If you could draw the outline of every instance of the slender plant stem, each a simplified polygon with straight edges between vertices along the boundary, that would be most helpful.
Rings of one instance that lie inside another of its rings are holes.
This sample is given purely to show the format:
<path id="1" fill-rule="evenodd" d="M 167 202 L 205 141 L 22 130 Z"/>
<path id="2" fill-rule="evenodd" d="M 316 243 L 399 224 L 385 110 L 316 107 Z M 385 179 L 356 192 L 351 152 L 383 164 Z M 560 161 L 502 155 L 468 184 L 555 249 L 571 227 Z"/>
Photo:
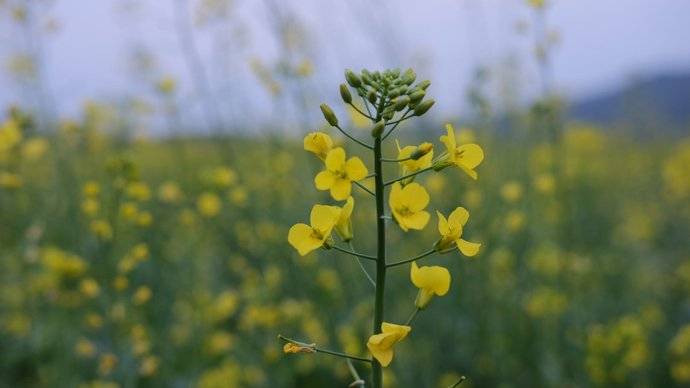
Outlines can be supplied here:
<path id="1" fill-rule="evenodd" d="M 374 144 L 375 182 L 376 204 L 377 228 L 377 261 L 374 320 L 373 321 L 373 333 L 377 334 L 381 332 L 381 325 L 383 321 L 384 311 L 384 298 L 386 271 L 386 250 L 385 241 L 386 237 L 384 213 L 384 187 L 382 165 L 381 137 L 377 137 Z M 381 366 L 377 360 L 373 358 L 372 365 L 372 386 L 375 388 L 382 388 L 382 370 Z"/>
<path id="2" fill-rule="evenodd" d="M 353 183 L 363 190 L 372 195 L 373 196 L 375 196 L 375 193 L 362 184 L 358 182 L 354 181 L 353 182 Z"/>
<path id="3" fill-rule="evenodd" d="M 383 162 L 387 162 L 396 163 L 410 160 L 412 159 L 411 155 L 410 157 L 408 157 L 400 159 L 393 159 L 383 158 L 382 160 Z"/>
<path id="4" fill-rule="evenodd" d="M 366 269 L 358 256 L 354 256 L 358 263 L 360 268 L 374 288 L 376 287 L 376 283 Z M 349 248 L 353 251 L 355 251 L 354 247 L 351 241 L 349 241 L 348 244 Z"/>
<path id="5" fill-rule="evenodd" d="M 346 359 L 347 364 L 354 381 L 349 387 L 356 387 L 354 386 L 364 387 L 366 383 L 362 380 L 350 359 Z"/>
<path id="6" fill-rule="evenodd" d="M 415 261 L 430 255 L 436 252 L 436 250 L 432 249 L 428 251 L 427 251 L 416 256 L 412 258 L 402 260 L 388 264 L 387 263 L 387 267 L 393 267 L 401 265 Z"/>
<path id="7" fill-rule="evenodd" d="M 465 376 L 461 376 L 459 380 L 456 383 L 449 387 L 450 388 L 455 388 L 462 384 L 466 379 L 466 377 Z"/>
<path id="8" fill-rule="evenodd" d="M 393 126 L 383 135 L 382 140 L 385 140 L 397 127 L 401 122 L 408 119 L 412 117 L 413 116 L 406 116 L 406 115 L 409 111 L 408 109 L 403 115 L 403 117 L 396 121 L 387 124 L 393 124 Z"/>
<path id="9" fill-rule="evenodd" d="M 372 120 L 375 119 L 370 115 L 365 113 L 358 108 L 357 107 L 357 106 L 351 103 L 349 105 L 354 109 L 360 114 L 363 116 Z"/>
<path id="10" fill-rule="evenodd" d="M 422 173 L 433 169 L 433 166 L 432 166 L 417 171 L 413 173 L 408 174 L 392 180 L 388 181 L 384 183 L 385 186 L 390 185 L 398 181 L 400 181 L 417 175 Z"/>
<path id="11" fill-rule="evenodd" d="M 415 309 L 411 314 L 409 318 L 407 320 L 405 324 L 405 325 L 409 326 L 412 322 L 416 316 L 419 312 L 420 310 L 419 308 L 415 308 Z"/>
<path id="12" fill-rule="evenodd" d="M 348 359 L 360 361 L 365 362 L 372 362 L 371 359 L 355 356 L 350 355 L 343 353 L 326 349 L 320 348 L 314 345 L 298 341 L 292 339 L 279 334 L 278 338 L 286 342 L 295 344 L 299 346 L 303 346 L 308 347 L 312 349 L 316 352 L 328 354 Z"/>
<path id="13" fill-rule="evenodd" d="M 335 125 L 336 128 L 342 133 L 349 138 L 355 142 L 366 148 L 371 149 L 373 149 L 374 148 L 370 145 L 354 137 L 344 130 L 338 125 Z"/>
<path id="14" fill-rule="evenodd" d="M 374 256 L 362 254 L 352 251 L 333 245 L 331 248 L 351 255 L 365 259 L 370 260 L 376 261 L 378 259 Z"/>

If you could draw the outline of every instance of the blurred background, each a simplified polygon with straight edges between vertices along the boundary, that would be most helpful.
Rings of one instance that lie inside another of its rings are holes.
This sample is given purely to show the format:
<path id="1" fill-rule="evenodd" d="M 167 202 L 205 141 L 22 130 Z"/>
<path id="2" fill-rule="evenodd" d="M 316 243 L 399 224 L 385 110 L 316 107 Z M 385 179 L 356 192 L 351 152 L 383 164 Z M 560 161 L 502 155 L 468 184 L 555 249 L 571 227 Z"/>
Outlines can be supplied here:
<path id="1" fill-rule="evenodd" d="M 690 385 L 690 52 L 689 2 L 670 0 L 651 6 L 649 1 L 483 0 L 430 1 L 240 0 L 0 0 L 0 386 L 17 387 L 305 387 L 346 386 L 352 381 L 345 362 L 323 355 L 283 355 L 277 333 L 365 356 L 373 306 L 372 289 L 351 258 L 323 250 L 300 258 L 286 242 L 287 230 L 293 223 L 306 221 L 312 204 L 330 202 L 327 194 L 313 189 L 313 177 L 322 164 L 302 150 L 302 136 L 317 129 L 329 132 L 340 144 L 345 141 L 327 127 L 317 105 L 328 102 L 348 129 L 365 138 L 371 125 L 338 100 L 344 69 L 415 68 L 418 78 L 433 81 L 427 94 L 438 102 L 426 116 L 405 123 L 397 134 L 402 144 L 438 140 L 447 121 L 457 127 L 460 143 L 480 143 L 487 155 L 476 182 L 453 170 L 420 179 L 432 196 L 431 208 L 447 213 L 461 204 L 473 214 L 464 234 L 485 246 L 475 259 L 454 253 L 427 260 L 448 267 L 453 275 L 451 291 L 416 318 L 413 335 L 397 347 L 396 360 L 385 372 L 389 386 L 448 387 L 465 374 L 464 387 L 680 387 Z M 399 322 L 408 316 L 416 293 L 405 267 L 391 270 L 386 317 Z M 427 249 L 437 237 L 433 220 L 424 231 L 405 233 L 391 227 L 390 257 L 407 257 Z M 358 191 L 354 240 L 361 251 L 373 251 L 372 203 Z"/>

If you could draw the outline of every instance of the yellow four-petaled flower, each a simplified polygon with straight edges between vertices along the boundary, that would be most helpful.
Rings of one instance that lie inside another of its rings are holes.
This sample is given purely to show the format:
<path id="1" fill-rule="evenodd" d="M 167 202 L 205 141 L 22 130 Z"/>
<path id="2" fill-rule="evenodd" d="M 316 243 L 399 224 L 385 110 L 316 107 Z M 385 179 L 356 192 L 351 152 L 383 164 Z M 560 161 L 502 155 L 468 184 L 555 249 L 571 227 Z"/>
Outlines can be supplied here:
<path id="1" fill-rule="evenodd" d="M 330 206 L 317 204 L 312 209 L 310 216 L 310 225 L 299 223 L 292 226 L 289 231 L 288 238 L 288 242 L 303 256 L 314 250 L 319 248 L 324 245 L 329 237 L 340 216 L 341 209 L 335 206 Z"/>
<path id="2" fill-rule="evenodd" d="M 420 289 L 415 302 L 415 306 L 420 309 L 424 309 L 434 296 L 443 296 L 448 292 L 451 281 L 451 276 L 449 272 L 446 268 L 439 266 L 426 266 L 418 267 L 416 262 L 412 262 L 410 276 L 412 282 L 416 287 Z"/>
<path id="3" fill-rule="evenodd" d="M 451 213 L 447 220 L 441 213 L 437 211 L 438 221 L 438 230 L 441 235 L 441 239 L 435 244 L 436 251 L 444 251 L 456 245 L 461 252 L 466 256 L 471 257 L 477 254 L 482 244 L 467 241 L 462 239 L 463 229 L 469 218 L 469 213 L 464 207 L 458 207 Z"/>
<path id="4" fill-rule="evenodd" d="M 393 184 L 389 197 L 389 205 L 395 218 L 402 229 L 405 231 L 412 229 L 420 230 L 424 228 L 429 221 L 430 215 L 425 209 L 429 202 L 429 196 L 426 190 L 422 186 L 417 183 L 411 183 L 403 187 L 399 182 Z"/>
<path id="5" fill-rule="evenodd" d="M 367 342 L 367 347 L 373 356 L 383 367 L 387 367 L 392 360 L 394 355 L 393 346 L 404 339 L 411 331 L 411 326 L 393 324 L 391 323 L 383 322 L 381 326 L 382 333 L 372 335 Z"/>
<path id="6" fill-rule="evenodd" d="M 317 174 L 315 178 L 315 184 L 317 189 L 322 190 L 329 190 L 332 197 L 336 200 L 342 201 L 350 196 L 351 190 L 351 183 L 364 179 L 368 175 L 368 170 L 362 161 L 357 157 L 353 157 L 347 160 L 344 148 L 338 147 L 329 151 L 325 159 L 325 170 Z"/>
<path id="7" fill-rule="evenodd" d="M 461 169 L 471 177 L 476 180 L 478 175 L 474 169 L 482 162 L 484 155 L 482 148 L 476 144 L 466 144 L 458 146 L 456 142 L 454 129 L 451 124 L 446 124 L 447 133 L 448 134 L 440 137 L 440 141 L 443 142 L 448 152 L 442 162 L 446 165 L 455 165 Z"/>

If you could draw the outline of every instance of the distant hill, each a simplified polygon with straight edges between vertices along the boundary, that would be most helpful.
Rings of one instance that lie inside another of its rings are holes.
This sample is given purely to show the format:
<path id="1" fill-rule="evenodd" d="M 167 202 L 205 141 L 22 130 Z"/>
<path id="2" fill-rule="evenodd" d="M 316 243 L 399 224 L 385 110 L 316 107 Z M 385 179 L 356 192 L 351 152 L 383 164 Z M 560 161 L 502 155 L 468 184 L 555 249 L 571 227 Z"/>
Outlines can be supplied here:
<path id="1" fill-rule="evenodd" d="M 690 134 L 690 72 L 680 74 L 666 74 L 649 77 L 636 78 L 627 85 L 619 89 L 596 96 L 576 101 L 568 108 L 568 115 L 570 119 L 604 125 L 643 135 L 676 134 Z"/>

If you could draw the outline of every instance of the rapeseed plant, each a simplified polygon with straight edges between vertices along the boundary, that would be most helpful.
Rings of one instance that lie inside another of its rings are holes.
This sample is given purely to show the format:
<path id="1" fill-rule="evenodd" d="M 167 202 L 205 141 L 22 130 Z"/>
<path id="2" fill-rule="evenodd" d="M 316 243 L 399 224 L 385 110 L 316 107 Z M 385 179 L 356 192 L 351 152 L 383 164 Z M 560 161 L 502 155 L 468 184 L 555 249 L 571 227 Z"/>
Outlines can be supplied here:
<path id="1" fill-rule="evenodd" d="M 429 81 L 415 83 L 416 75 L 411 68 L 404 72 L 396 69 L 382 72 L 362 70 L 359 75 L 348 69 L 345 74 L 346 84 L 340 84 L 340 94 L 350 112 L 355 112 L 370 123 L 373 143 L 360 139 L 344 129 L 333 110 L 324 103 L 320 107 L 326 121 L 355 143 L 373 154 L 373 174 L 358 156 L 348 158 L 344 147 L 335 147 L 331 136 L 322 132 L 311 132 L 303 140 L 304 149 L 312 153 L 324 163 L 324 169 L 315 176 L 314 183 L 318 190 L 329 190 L 332 199 L 346 202 L 341 206 L 318 204 L 311 209 L 310 224 L 299 223 L 292 226 L 288 234 L 288 241 L 302 257 L 320 248 L 339 251 L 354 257 L 375 290 L 372 334 L 365 343 L 371 358 L 325 349 L 315 343 L 299 341 L 279 335 L 284 342 L 284 353 L 326 353 L 346 359 L 354 381 L 352 386 L 361 386 L 365 384 L 351 361 L 358 361 L 372 365 L 370 383 L 375 388 L 383 387 L 383 368 L 388 367 L 394 359 L 396 345 L 412 333 L 412 323 L 418 312 L 426 308 L 433 298 L 447 294 L 451 283 L 450 270 L 440 266 L 419 266 L 416 262 L 435 253 L 448 253 L 456 248 L 466 256 L 476 256 L 482 244 L 467 241 L 462 236 L 470 214 L 464 207 L 457 207 L 447 219 L 437 210 L 440 238 L 429 250 L 413 257 L 394 261 L 387 260 L 387 224 L 392 220 L 405 232 L 425 229 L 431 217 L 427 209 L 431 198 L 426 188 L 415 180 L 418 174 L 440 171 L 447 167 L 456 166 L 473 179 L 478 177 L 477 169 L 484 157 L 484 152 L 478 144 L 458 144 L 454 128 L 449 124 L 440 140 L 446 147 L 445 151 L 434 160 L 433 145 L 429 142 L 401 147 L 396 139 L 397 158 L 384 158 L 383 143 L 403 122 L 424 114 L 435 104 L 433 99 L 425 99 Z M 419 291 L 414 304 L 414 310 L 405 323 L 399 324 L 384 319 L 385 289 L 387 269 L 410 263 L 410 280 Z M 356 252 L 352 241 L 355 237 L 351 221 L 355 207 L 355 201 L 351 193 L 353 184 L 375 200 L 377 248 L 375 256 Z M 398 165 L 399 175 L 391 180 L 384 179 L 384 162 Z M 371 277 L 359 259 L 374 261 L 376 265 L 376 273 Z M 352 344 L 354 333 L 347 331 L 340 331 L 349 344 L 348 349 L 362 349 Z M 325 277 L 325 283 L 332 284 L 337 281 L 336 275 L 327 276 L 321 272 L 316 281 Z M 351 88 L 361 99 L 361 104 L 355 105 Z M 319 330 L 317 324 L 310 333 L 314 338 Z M 332 237 L 333 230 L 337 234 L 342 245 Z M 373 186 L 365 183 L 373 177 Z"/>

